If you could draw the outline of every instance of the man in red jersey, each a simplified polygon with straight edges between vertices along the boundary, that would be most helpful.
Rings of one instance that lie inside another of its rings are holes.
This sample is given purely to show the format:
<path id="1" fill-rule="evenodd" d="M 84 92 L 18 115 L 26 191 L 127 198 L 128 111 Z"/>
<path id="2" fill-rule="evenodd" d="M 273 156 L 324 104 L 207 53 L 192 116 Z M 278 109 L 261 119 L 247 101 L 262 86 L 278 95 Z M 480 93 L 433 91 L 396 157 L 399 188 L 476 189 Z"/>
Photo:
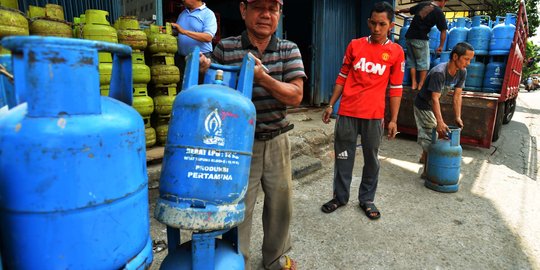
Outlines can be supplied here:
<path id="1" fill-rule="evenodd" d="M 333 186 L 334 198 L 322 206 L 321 210 L 327 214 L 348 203 L 358 134 L 360 134 L 364 160 L 362 178 L 359 190 L 359 204 L 369 219 L 379 219 L 380 213 L 373 202 L 377 186 L 380 165 L 378 159 L 378 151 L 383 134 L 385 103 L 388 84 L 389 88 L 391 118 L 388 127 L 388 138 L 393 139 L 397 133 L 397 117 L 401 100 L 404 69 L 404 53 L 401 47 L 387 38 L 394 25 L 393 21 L 394 13 L 393 7 L 384 1 L 375 4 L 368 22 L 371 33 L 370 36 L 352 40 L 347 47 L 340 72 L 337 78 L 333 93 L 328 106 L 323 113 L 322 117 L 323 123 L 329 123 L 334 103 L 341 97 L 340 105 L 335 130 L 335 169 Z"/>

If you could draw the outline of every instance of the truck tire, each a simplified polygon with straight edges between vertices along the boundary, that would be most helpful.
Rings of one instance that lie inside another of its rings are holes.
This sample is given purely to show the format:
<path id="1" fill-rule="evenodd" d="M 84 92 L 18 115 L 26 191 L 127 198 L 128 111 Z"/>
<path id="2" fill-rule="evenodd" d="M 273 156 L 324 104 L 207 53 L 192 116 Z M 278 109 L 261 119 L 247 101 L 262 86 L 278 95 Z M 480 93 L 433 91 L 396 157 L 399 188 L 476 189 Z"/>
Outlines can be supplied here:
<path id="1" fill-rule="evenodd" d="M 506 101 L 505 111 L 503 122 L 503 124 L 508 124 L 511 120 L 514 114 L 516 106 L 516 98 L 514 98 Z"/>
<path id="2" fill-rule="evenodd" d="M 496 114 L 494 129 L 493 128 L 492 142 L 494 142 L 498 140 L 500 136 L 500 133 L 502 128 L 504 115 L 505 115 L 505 103 L 503 102 L 499 103 L 498 102 L 497 116 Z"/>

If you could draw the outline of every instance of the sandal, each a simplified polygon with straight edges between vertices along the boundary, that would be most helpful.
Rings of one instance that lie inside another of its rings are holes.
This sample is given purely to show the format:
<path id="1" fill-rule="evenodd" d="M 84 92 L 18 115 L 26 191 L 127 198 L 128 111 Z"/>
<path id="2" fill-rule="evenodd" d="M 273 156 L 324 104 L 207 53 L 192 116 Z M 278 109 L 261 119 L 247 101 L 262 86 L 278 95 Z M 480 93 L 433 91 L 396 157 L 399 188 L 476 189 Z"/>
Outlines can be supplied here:
<path id="1" fill-rule="evenodd" d="M 340 203 L 336 198 L 334 198 L 321 206 L 321 210 L 325 213 L 331 213 L 335 211 L 338 208 L 345 205 L 345 204 Z"/>
<path id="2" fill-rule="evenodd" d="M 360 202 L 360 208 L 364 211 L 366 215 L 369 219 L 374 220 L 380 218 L 381 215 L 379 211 L 373 202 L 363 202 L 365 203 Z"/>
<path id="3" fill-rule="evenodd" d="M 296 264 L 296 262 L 289 257 L 290 256 L 284 255 L 280 258 L 280 263 L 282 266 L 281 270 L 295 270 L 297 269 Z"/>

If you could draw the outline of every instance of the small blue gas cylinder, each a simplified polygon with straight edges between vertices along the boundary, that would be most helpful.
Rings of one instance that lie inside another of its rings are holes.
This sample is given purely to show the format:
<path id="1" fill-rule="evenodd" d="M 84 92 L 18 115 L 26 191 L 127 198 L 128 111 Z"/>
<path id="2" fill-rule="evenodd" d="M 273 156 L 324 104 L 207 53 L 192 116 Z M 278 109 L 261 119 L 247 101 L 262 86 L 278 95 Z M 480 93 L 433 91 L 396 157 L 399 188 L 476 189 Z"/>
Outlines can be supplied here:
<path id="1" fill-rule="evenodd" d="M 245 208 L 243 197 L 247 190 L 256 119 L 256 111 L 251 99 L 254 60 L 246 55 L 242 67 L 234 67 L 212 64 L 210 69 L 239 73 L 236 90 L 231 88 L 229 83 L 224 83 L 221 73 L 213 82 L 198 85 L 198 58 L 189 62 L 184 76 L 183 89 L 176 98 L 173 107 L 162 166 L 160 182 L 160 197 L 156 205 L 155 216 L 160 222 L 175 228 L 202 230 L 217 230 L 231 228 L 243 221 Z"/>
<path id="2" fill-rule="evenodd" d="M 404 22 L 403 26 L 400 31 L 398 44 L 405 50 L 406 50 L 406 37 L 405 37 L 407 32 L 410 27 L 411 21 L 412 23 L 412 18 L 410 17 L 408 17 L 404 19 Z"/>
<path id="3" fill-rule="evenodd" d="M 467 38 L 467 42 L 471 44 L 473 47 L 476 55 L 487 55 L 489 50 L 489 45 L 492 33 L 492 30 L 490 24 L 490 20 L 489 16 L 485 15 L 480 15 L 472 17 L 472 27 L 468 33 Z M 485 24 L 481 24 L 483 20 Z"/>
<path id="4" fill-rule="evenodd" d="M 4 267 L 11 269 L 132 269 L 149 267 L 152 261 L 152 245 L 149 232 L 149 215 L 144 132 L 144 125 L 138 113 L 130 105 L 132 101 L 131 47 L 104 42 L 52 37 L 20 36 L 3 38 L 2 46 L 12 50 L 15 90 L 25 93 L 26 102 L 19 104 L 9 104 L 9 109 L 0 114 L 0 238 Z M 111 52 L 115 55 L 111 85 L 111 97 L 100 97 L 97 50 Z"/>
<path id="5" fill-rule="evenodd" d="M 467 40 L 467 35 L 470 29 L 466 28 L 467 18 L 459 18 L 458 17 L 456 26 L 451 29 L 448 33 L 448 42 L 446 47 L 446 51 L 447 50 L 451 51 L 455 45 L 459 43 Z"/>
<path id="6" fill-rule="evenodd" d="M 486 66 L 485 73 L 482 87 L 484 92 L 489 93 L 500 93 L 502 86 L 505 72 L 506 64 L 504 60 L 505 57 L 500 56 L 496 57 L 491 56 L 490 61 Z"/>
<path id="7" fill-rule="evenodd" d="M 456 127 L 449 127 L 451 131 L 447 134 L 449 139 L 437 139 L 437 133 L 434 128 L 432 132 L 432 141 L 428 149 L 427 168 L 427 179 L 424 183 L 426 187 L 439 192 L 454 192 L 458 191 L 459 187 L 460 168 L 462 156 L 462 148 L 460 144 L 460 129 Z"/>
<path id="8" fill-rule="evenodd" d="M 465 88 L 463 89 L 470 91 L 482 91 L 482 87 L 484 78 L 485 70 L 485 65 L 481 62 L 476 62 L 476 58 L 477 57 L 473 58 L 470 64 L 467 68 L 467 77 L 465 83 Z"/>
<path id="9" fill-rule="evenodd" d="M 516 29 L 515 25 L 516 15 L 511 13 L 507 13 L 505 18 L 504 23 L 499 23 L 493 27 L 492 32 L 489 48 L 489 55 L 508 55 L 513 41 L 514 35 Z"/>

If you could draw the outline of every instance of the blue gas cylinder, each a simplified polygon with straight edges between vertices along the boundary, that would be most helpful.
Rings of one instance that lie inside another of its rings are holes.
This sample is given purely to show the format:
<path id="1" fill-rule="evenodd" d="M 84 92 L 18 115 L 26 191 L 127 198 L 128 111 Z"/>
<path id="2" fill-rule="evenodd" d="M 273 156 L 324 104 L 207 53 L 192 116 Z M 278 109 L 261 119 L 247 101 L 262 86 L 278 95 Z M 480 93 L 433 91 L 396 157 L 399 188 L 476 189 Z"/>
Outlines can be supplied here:
<path id="1" fill-rule="evenodd" d="M 431 69 L 437 65 L 440 64 L 440 57 L 436 54 L 432 54 L 431 56 L 430 65 L 430 69 Z"/>
<path id="2" fill-rule="evenodd" d="M 482 89 L 483 87 L 483 92 L 490 93 L 500 93 L 501 91 L 503 81 L 505 72 L 506 64 L 504 61 L 504 57 L 498 56 L 500 57 L 491 57 L 489 62 L 486 67 L 483 82 Z"/>
<path id="3" fill-rule="evenodd" d="M 471 44 L 475 51 L 475 55 L 487 55 L 489 50 L 489 45 L 492 33 L 492 28 L 491 30 L 489 16 L 485 15 L 480 15 L 472 17 L 472 27 L 468 33 L 467 38 L 467 42 Z M 486 24 L 481 24 L 483 20 Z"/>
<path id="4" fill-rule="evenodd" d="M 442 63 L 449 62 L 451 53 L 451 51 L 444 51 L 440 54 L 440 58 L 439 63 Z"/>
<path id="5" fill-rule="evenodd" d="M 467 40 L 467 35 L 469 31 L 469 30 L 466 26 L 467 18 L 458 18 L 457 21 L 456 26 L 451 29 L 448 33 L 448 42 L 446 47 L 446 51 L 447 50 L 451 51 L 455 45 L 459 43 Z"/>
<path id="6" fill-rule="evenodd" d="M 493 27 L 492 32 L 491 39 L 489 45 L 489 55 L 508 55 L 513 41 L 514 35 L 516 29 L 515 25 L 516 15 L 511 13 L 507 13 L 503 23 L 499 23 Z"/>
<path id="7" fill-rule="evenodd" d="M 403 26 L 400 31 L 398 44 L 405 50 L 406 50 L 406 37 L 405 37 L 408 30 L 412 21 L 412 17 L 408 17 L 404 19 L 404 23 Z"/>
<path id="8" fill-rule="evenodd" d="M 243 200 L 247 187 L 256 120 L 256 111 L 251 99 L 254 59 L 246 56 L 241 67 L 230 67 L 212 64 L 211 69 L 234 72 L 239 73 L 236 90 L 223 83 L 221 74 L 212 82 L 198 85 L 198 57 L 189 59 L 184 78 L 183 89 L 176 98 L 173 107 L 162 166 L 160 182 L 160 197 L 156 205 L 155 216 L 160 222 L 175 228 L 203 230 L 216 230 L 230 228 L 239 224 L 244 218 L 245 205 Z M 197 49 L 191 54 L 198 56 Z"/>
<path id="9" fill-rule="evenodd" d="M 0 115 L 0 218 L 0 242 L 4 265 L 7 269 L 112 269 L 149 267 L 152 260 L 152 245 L 149 232 L 148 193 L 145 152 L 144 125 L 138 113 L 130 106 L 132 99 L 131 50 L 128 46 L 104 42 L 52 37 L 4 37 L 2 46 L 12 50 L 15 90 L 25 92 L 26 102 L 12 106 Z M 101 97 L 99 91 L 98 50 L 115 54 L 111 86 L 111 96 L 124 102 L 108 97 Z"/>
<path id="10" fill-rule="evenodd" d="M 230 230 L 222 230 L 206 232 L 194 232 L 192 235 L 192 240 L 181 244 L 179 230 L 167 226 L 167 233 L 169 241 L 173 241 L 172 245 L 169 243 L 168 253 L 162 262 L 160 270 L 189 270 L 193 269 L 214 270 L 243 270 L 245 265 L 244 259 L 238 244 L 238 232 L 237 227 Z"/>
<path id="11" fill-rule="evenodd" d="M 430 31 L 428 35 L 429 39 L 429 47 L 430 53 L 434 53 L 437 48 L 439 47 L 440 43 L 440 37 L 441 33 L 437 28 L 436 26 L 433 26 Z"/>
<path id="12" fill-rule="evenodd" d="M 404 73 L 403 82 L 402 84 L 406 86 L 410 86 L 412 83 L 410 73 L 410 67 L 409 67 L 406 65 Z"/>
<path id="13" fill-rule="evenodd" d="M 427 179 L 424 183 L 426 187 L 439 192 L 456 192 L 459 188 L 459 183 L 460 169 L 462 154 L 462 148 L 460 144 L 460 129 L 456 127 L 449 127 L 451 131 L 447 134 L 449 139 L 437 139 L 437 133 L 434 128 L 432 132 L 432 141 L 428 149 L 427 166 Z"/>
<path id="14" fill-rule="evenodd" d="M 470 64 L 467 68 L 467 75 L 465 83 L 465 88 L 463 89 L 470 91 L 482 91 L 482 87 L 484 78 L 485 70 L 485 65 L 481 62 L 476 62 L 476 58 L 473 58 L 473 59 Z"/>

